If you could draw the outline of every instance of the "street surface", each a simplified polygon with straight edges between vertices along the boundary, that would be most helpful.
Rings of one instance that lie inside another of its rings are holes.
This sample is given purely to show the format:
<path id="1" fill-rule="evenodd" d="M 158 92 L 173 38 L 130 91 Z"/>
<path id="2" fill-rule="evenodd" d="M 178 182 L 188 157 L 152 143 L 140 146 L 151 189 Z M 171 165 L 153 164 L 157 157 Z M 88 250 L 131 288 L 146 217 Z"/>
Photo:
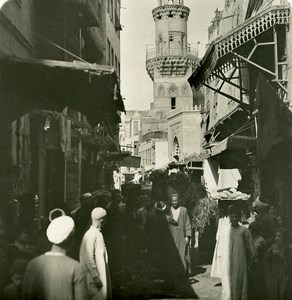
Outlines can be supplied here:
<path id="1" fill-rule="evenodd" d="M 221 295 L 221 290 L 222 290 L 221 286 L 214 286 L 220 283 L 220 279 L 216 278 L 211 278 L 210 275 L 211 265 L 203 265 L 199 267 L 196 267 L 195 272 L 200 272 L 200 273 L 194 276 L 195 281 L 192 285 L 192 286 L 196 293 L 199 297 L 199 299 L 206 300 L 215 300 L 220 299 Z"/>

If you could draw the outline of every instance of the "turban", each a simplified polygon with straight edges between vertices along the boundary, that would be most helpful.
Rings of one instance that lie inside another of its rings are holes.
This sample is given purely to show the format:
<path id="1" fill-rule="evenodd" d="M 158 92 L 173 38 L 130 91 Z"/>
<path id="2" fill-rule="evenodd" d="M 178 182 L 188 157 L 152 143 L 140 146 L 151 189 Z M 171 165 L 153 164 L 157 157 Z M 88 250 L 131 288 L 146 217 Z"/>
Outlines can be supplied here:
<path id="1" fill-rule="evenodd" d="M 52 243 L 57 245 L 62 243 L 63 242 L 71 235 L 74 230 L 74 222 L 72 218 L 68 216 L 62 216 L 54 219 L 52 221 L 49 225 L 47 229 L 47 234 L 48 240 Z"/>
<path id="2" fill-rule="evenodd" d="M 99 220 L 103 218 L 107 215 L 106 210 L 100 207 L 96 207 L 98 208 L 93 209 L 91 215 L 92 220 Z"/>
<path id="3" fill-rule="evenodd" d="M 266 203 L 261 201 L 260 198 L 261 197 L 257 197 L 253 203 L 252 204 L 253 207 L 258 208 L 260 209 L 269 207 L 269 204 Z"/>
<path id="4" fill-rule="evenodd" d="M 84 193 L 82 196 L 82 198 L 83 200 L 88 198 L 92 198 L 92 194 L 90 193 Z"/>
<path id="5" fill-rule="evenodd" d="M 162 201 L 158 201 L 160 202 L 155 203 L 155 208 L 159 211 L 164 211 L 166 208 L 166 204 Z"/>

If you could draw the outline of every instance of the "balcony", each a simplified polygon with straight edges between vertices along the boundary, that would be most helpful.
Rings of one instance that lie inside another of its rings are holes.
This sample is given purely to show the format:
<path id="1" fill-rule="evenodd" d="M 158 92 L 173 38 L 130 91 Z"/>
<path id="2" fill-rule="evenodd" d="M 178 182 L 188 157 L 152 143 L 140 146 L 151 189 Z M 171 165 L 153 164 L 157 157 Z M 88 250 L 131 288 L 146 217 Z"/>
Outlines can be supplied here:
<path id="1" fill-rule="evenodd" d="M 79 15 L 77 16 L 81 17 L 83 22 L 89 26 L 100 26 L 100 21 L 101 23 L 100 16 L 100 11 L 98 11 L 102 8 L 97 4 L 99 3 L 91 0 L 66 0 L 67 4 L 70 5 L 74 5 L 80 8 L 81 10 Z"/>
<path id="2" fill-rule="evenodd" d="M 175 57 L 179 56 L 179 57 L 183 56 L 185 57 L 191 55 L 197 57 L 197 48 L 189 44 L 185 47 L 165 48 L 156 47 L 155 45 L 149 45 L 147 46 L 146 55 L 146 60 L 149 60 L 161 57 Z"/>

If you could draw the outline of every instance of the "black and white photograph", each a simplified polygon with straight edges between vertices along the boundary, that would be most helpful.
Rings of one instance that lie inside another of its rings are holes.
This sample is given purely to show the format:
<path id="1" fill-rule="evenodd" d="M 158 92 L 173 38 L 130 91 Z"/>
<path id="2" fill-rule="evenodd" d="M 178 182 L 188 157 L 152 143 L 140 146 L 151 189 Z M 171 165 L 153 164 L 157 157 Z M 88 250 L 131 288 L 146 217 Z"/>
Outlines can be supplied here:
<path id="1" fill-rule="evenodd" d="M 0 0 L 0 300 L 193 300 L 292 300 L 292 0 Z"/>

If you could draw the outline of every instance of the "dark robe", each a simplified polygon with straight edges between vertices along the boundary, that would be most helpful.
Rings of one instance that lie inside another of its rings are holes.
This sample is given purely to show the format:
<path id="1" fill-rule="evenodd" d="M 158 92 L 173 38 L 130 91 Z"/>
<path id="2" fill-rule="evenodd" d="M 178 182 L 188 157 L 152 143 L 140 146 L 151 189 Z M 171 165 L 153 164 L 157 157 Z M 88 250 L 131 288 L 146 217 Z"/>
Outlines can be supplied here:
<path id="1" fill-rule="evenodd" d="M 186 208 L 181 206 L 177 221 L 178 222 L 178 226 L 174 226 L 170 224 L 169 225 L 169 229 L 175 244 L 177 252 L 176 255 L 178 254 L 180 258 L 182 264 L 184 268 L 184 273 L 179 275 L 185 276 L 183 275 L 186 275 L 187 267 L 188 252 L 187 249 L 187 243 L 185 238 L 187 237 L 191 238 L 192 232 L 189 216 Z M 171 211 L 170 209 L 170 213 L 173 218 Z"/>

